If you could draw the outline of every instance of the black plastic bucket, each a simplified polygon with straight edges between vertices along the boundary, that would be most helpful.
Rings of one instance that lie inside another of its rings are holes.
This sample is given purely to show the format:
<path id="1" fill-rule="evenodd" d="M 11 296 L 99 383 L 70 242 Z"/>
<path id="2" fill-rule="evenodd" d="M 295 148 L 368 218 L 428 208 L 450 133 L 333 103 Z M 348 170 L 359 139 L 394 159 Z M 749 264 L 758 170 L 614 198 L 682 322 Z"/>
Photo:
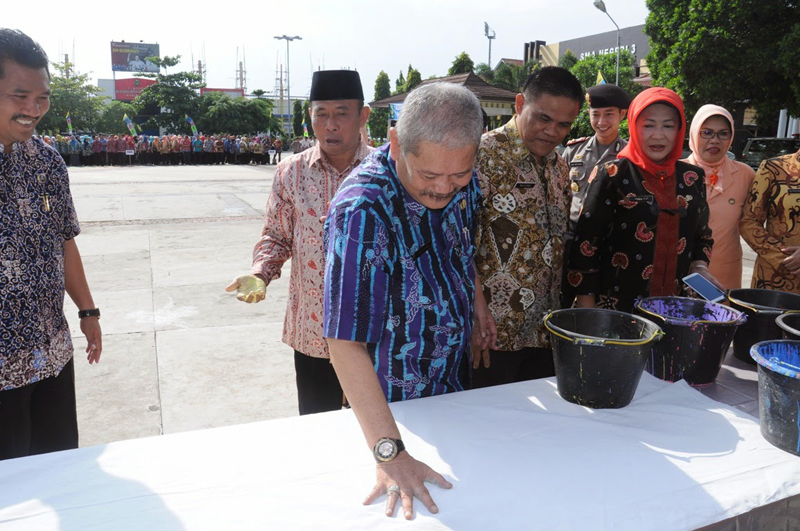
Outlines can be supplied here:
<path id="1" fill-rule="evenodd" d="M 800 341 L 779 340 L 756 343 L 751 349 L 751 356 L 758 365 L 759 407 L 761 432 L 765 439 L 780 449 L 796 455 L 800 455 L 800 436 L 798 424 L 798 411 L 800 404 Z"/>
<path id="2" fill-rule="evenodd" d="M 717 376 L 728 349 L 738 326 L 747 320 L 742 312 L 722 305 L 702 300 L 682 297 L 654 297 L 641 300 L 635 304 L 636 311 L 661 326 L 665 336 L 653 346 L 651 354 L 644 369 L 659 378 L 671 382 L 683 379 L 691 385 L 700 386 L 713 383 Z"/>
<path id="3" fill-rule="evenodd" d="M 783 332 L 783 338 L 790 340 L 800 340 L 800 312 L 791 311 L 781 314 L 776 320 L 776 324 Z"/>
<path id="4" fill-rule="evenodd" d="M 661 338 L 663 332 L 656 324 L 642 317 L 610 310 L 573 308 L 551 312 L 544 318 L 544 325 L 551 334 L 558 390 L 561 397 L 568 401 L 593 408 L 620 408 L 629 404 L 633 398 L 653 342 Z"/>
<path id="5" fill-rule="evenodd" d="M 755 344 L 762 341 L 782 339 L 782 332 L 775 321 L 778 316 L 788 310 L 800 310 L 800 295 L 773 290 L 757 289 L 738 289 L 729 291 L 727 296 L 732 307 L 745 313 L 748 321 L 739 327 L 734 337 L 734 354 L 736 358 L 751 364 L 755 363 L 750 355 L 750 348 Z"/>

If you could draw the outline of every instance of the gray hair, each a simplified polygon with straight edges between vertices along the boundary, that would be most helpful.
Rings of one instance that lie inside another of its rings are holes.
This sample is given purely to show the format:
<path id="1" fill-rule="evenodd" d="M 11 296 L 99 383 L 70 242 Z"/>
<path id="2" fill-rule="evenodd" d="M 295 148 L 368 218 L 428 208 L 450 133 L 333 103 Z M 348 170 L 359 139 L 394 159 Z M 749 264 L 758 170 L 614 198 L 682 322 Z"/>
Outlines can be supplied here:
<path id="1" fill-rule="evenodd" d="M 406 99 L 396 126 L 398 140 L 403 154 L 417 154 L 421 143 L 428 142 L 442 146 L 449 150 L 470 146 L 478 147 L 483 130 L 483 112 L 475 95 L 465 87 L 449 83 L 438 82 L 420 86 L 412 91 Z"/>

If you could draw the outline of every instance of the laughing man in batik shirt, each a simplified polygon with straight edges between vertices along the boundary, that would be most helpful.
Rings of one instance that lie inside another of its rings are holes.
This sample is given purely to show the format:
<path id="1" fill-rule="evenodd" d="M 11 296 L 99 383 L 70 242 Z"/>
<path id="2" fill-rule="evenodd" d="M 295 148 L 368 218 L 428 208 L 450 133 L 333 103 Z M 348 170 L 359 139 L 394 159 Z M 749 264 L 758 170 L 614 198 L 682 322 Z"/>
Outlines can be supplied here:
<path id="1" fill-rule="evenodd" d="M 63 312 L 65 289 L 79 309 L 80 327 L 86 338 L 89 364 L 99 361 L 102 350 L 99 310 L 95 308 L 74 238 L 80 231 L 69 188 L 67 169 L 58 152 L 33 136 L 36 126 L 50 107 L 50 82 L 47 57 L 41 47 L 26 35 L 16 30 L 0 29 L 0 460 L 78 447 L 78 434 L 72 339 L 69 326 Z"/>

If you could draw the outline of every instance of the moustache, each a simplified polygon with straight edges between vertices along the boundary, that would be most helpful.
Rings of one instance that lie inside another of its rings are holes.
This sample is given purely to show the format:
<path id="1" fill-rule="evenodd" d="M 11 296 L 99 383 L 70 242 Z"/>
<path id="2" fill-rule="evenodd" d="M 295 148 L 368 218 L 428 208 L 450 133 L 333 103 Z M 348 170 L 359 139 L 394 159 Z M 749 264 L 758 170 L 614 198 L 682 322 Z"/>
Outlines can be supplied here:
<path id="1" fill-rule="evenodd" d="M 10 119 L 15 120 L 20 118 L 23 119 L 36 121 L 39 117 L 40 116 L 33 117 L 26 115 L 15 115 Z"/>
<path id="2" fill-rule="evenodd" d="M 433 198 L 440 201 L 450 199 L 455 196 L 459 189 L 454 189 L 451 193 L 445 194 L 437 194 L 437 193 L 424 190 L 421 193 L 421 195 Z"/>

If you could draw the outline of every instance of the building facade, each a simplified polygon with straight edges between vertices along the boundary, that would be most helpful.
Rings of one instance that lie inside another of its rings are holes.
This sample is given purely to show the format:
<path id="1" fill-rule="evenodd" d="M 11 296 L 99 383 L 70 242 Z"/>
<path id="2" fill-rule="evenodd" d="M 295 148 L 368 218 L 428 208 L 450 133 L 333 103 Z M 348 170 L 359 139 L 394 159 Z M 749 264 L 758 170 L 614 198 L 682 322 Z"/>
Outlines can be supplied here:
<path id="1" fill-rule="evenodd" d="M 569 49 L 580 61 L 591 56 L 617 53 L 617 30 L 606 32 L 549 44 L 544 41 L 533 41 L 525 44 L 525 60 L 539 58 L 544 66 L 556 66 Z M 644 24 L 620 29 L 620 49 L 629 51 L 634 57 L 634 63 L 637 68 L 636 76 L 647 75 L 646 58 L 650 50 L 649 38 L 644 32 Z"/>

